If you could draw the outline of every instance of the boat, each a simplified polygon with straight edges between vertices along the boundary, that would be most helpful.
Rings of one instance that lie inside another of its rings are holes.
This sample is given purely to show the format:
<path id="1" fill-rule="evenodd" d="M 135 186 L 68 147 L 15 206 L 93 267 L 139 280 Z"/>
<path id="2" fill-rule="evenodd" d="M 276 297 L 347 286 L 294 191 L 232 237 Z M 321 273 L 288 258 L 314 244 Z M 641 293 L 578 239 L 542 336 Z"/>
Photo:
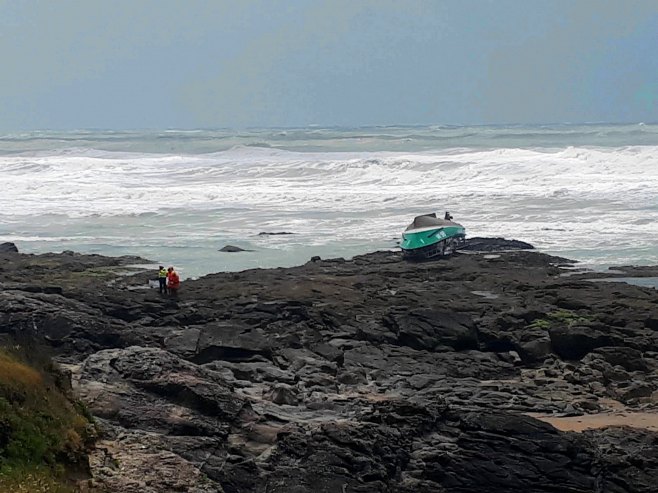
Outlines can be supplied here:
<path id="1" fill-rule="evenodd" d="M 465 244 L 465 228 L 460 224 L 452 221 L 452 217 L 445 213 L 451 219 L 442 219 L 437 217 L 435 213 L 415 217 L 413 221 L 405 230 L 402 235 L 401 247 L 404 258 L 420 260 L 450 255 Z"/>

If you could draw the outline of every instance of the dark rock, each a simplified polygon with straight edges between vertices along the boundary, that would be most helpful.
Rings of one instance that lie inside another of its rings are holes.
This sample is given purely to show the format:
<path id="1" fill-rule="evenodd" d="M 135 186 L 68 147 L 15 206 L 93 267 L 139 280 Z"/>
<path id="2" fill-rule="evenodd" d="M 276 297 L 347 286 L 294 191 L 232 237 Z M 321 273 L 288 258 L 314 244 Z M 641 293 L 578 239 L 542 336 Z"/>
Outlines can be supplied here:
<path id="1" fill-rule="evenodd" d="M 297 392 L 294 388 L 288 385 L 284 384 L 276 384 L 270 391 L 267 396 L 269 400 L 276 404 L 283 405 L 297 405 L 298 401 L 298 397 Z"/>
<path id="2" fill-rule="evenodd" d="M 338 382 L 348 385 L 352 385 L 363 384 L 367 382 L 367 377 L 366 372 L 362 369 L 355 371 L 345 371 L 338 374 L 337 378 Z"/>
<path id="3" fill-rule="evenodd" d="M 617 340 L 612 336 L 587 326 L 577 326 L 573 327 L 563 326 L 560 326 L 549 329 L 550 339 L 554 352 L 564 359 L 571 360 L 576 360 L 581 358 L 593 350 L 597 348 L 616 345 Z"/>
<path id="4" fill-rule="evenodd" d="M 576 310 L 585 309 L 589 308 L 588 302 L 584 300 L 580 300 L 571 298 L 558 297 L 555 303 L 558 307 L 563 309 L 570 310 Z"/>
<path id="5" fill-rule="evenodd" d="M 337 362 L 340 366 L 344 359 L 344 355 L 343 351 L 334 346 L 330 344 L 321 342 L 310 345 L 310 349 L 317 354 L 321 356 L 330 361 Z"/>
<path id="6" fill-rule="evenodd" d="M 590 472 L 596 463 L 596 456 L 588 450 L 587 441 L 575 435 L 560 434 L 549 425 L 525 416 L 517 416 L 493 413 L 467 413 L 459 416 L 459 439 L 451 442 L 444 439 L 433 451 L 425 449 L 422 455 L 416 452 L 413 462 L 416 467 L 421 457 L 426 465 L 420 477 L 433 482 L 449 491 L 477 491 L 479 484 L 486 484 L 488 492 L 550 491 L 556 483 L 565 491 L 594 491 L 597 482 Z M 472 454 L 505 459 L 492 467 L 473 461 Z M 582 451 L 579 455 L 576 450 Z"/>
<path id="7" fill-rule="evenodd" d="M 508 240 L 500 237 L 494 238 L 472 237 L 474 238 L 466 238 L 466 244 L 460 250 L 471 251 L 492 252 L 499 251 L 518 250 L 535 249 L 531 244 L 517 240 Z"/>
<path id="8" fill-rule="evenodd" d="M 180 329 L 172 328 L 164 339 L 163 344 L 165 349 L 172 353 L 185 358 L 190 359 L 196 356 L 198 349 L 199 337 L 201 330 L 198 328 L 188 328 Z"/>
<path id="9" fill-rule="evenodd" d="M 644 382 L 632 382 L 627 385 L 619 385 L 615 386 L 614 391 L 618 399 L 622 402 L 630 404 L 640 398 L 646 397 L 650 397 L 654 391 L 658 388 L 655 384 Z"/>
<path id="10" fill-rule="evenodd" d="M 536 339 L 525 342 L 519 344 L 518 349 L 518 353 L 524 363 L 531 365 L 543 362 L 552 352 L 552 346 L 550 338 L 547 335 Z"/>
<path id="11" fill-rule="evenodd" d="M 187 427 L 190 434 L 192 428 L 197 428 L 196 434 L 226 434 L 226 423 L 236 418 L 245 405 L 245 401 L 233 393 L 231 388 L 219 375 L 179 359 L 167 352 L 148 348 L 132 347 L 127 349 L 101 351 L 87 359 L 81 370 L 78 387 L 80 393 L 89 403 L 92 412 L 107 419 L 117 419 L 123 426 L 157 430 Z M 178 422 L 169 414 L 179 406 L 187 408 L 187 417 L 181 416 Z M 201 416 L 210 416 L 211 420 Z"/>
<path id="12" fill-rule="evenodd" d="M 325 262 L 330 263 L 345 263 L 346 261 L 345 259 L 341 257 L 337 257 L 337 258 L 326 259 Z"/>
<path id="13" fill-rule="evenodd" d="M 610 364 L 614 366 L 617 365 L 622 367 L 628 371 L 647 371 L 648 369 L 647 363 L 644 359 L 640 351 L 627 347 L 618 347 L 601 347 L 593 351 L 593 354 L 601 357 Z"/>
<path id="14" fill-rule="evenodd" d="M 292 372 L 281 369 L 269 362 L 254 361 L 244 362 L 232 362 L 216 360 L 203 366 L 217 371 L 229 371 L 236 379 L 253 382 L 278 382 L 288 384 L 294 384 L 297 379 L 296 375 Z"/>
<path id="15" fill-rule="evenodd" d="M 284 269 L 255 269 L 188 280 L 176 301 L 143 288 L 153 271 L 118 277 L 113 269 L 131 260 L 79 254 L 6 255 L 0 292 L 0 341 L 39 341 L 67 369 L 74 390 L 95 417 L 104 437 L 89 459 L 92 483 L 109 491 L 256 492 L 422 492 L 426 491 L 557 492 L 654 492 L 658 461 L 656 433 L 624 427 L 566 434 L 526 414 L 538 415 L 562 427 L 562 416 L 613 415 L 620 400 L 629 414 L 651 412 L 658 401 L 658 331 L 654 330 L 658 292 L 619 283 L 597 283 L 561 276 L 563 259 L 520 249 L 494 255 L 457 255 L 445 261 L 411 264 L 402 261 L 398 252 L 383 251 L 341 260 L 327 260 Z M 497 293 L 495 299 L 476 294 Z"/>
<path id="16" fill-rule="evenodd" d="M 231 245 L 227 245 L 218 250 L 221 252 L 231 253 L 244 252 L 250 252 L 254 250 L 252 250 L 244 249 L 240 247 Z"/>
<path id="17" fill-rule="evenodd" d="M 656 452 L 656 434 L 628 427 L 608 427 L 603 429 L 585 431 L 584 434 L 591 442 L 600 455 L 601 466 L 600 464 L 599 487 L 600 491 L 621 492 L 639 492 L 648 493 L 655 490 L 655 479 L 658 475 L 658 466 L 654 460 Z"/>
<path id="18" fill-rule="evenodd" d="M 43 293 L 48 294 L 57 294 L 61 295 L 63 293 L 63 289 L 61 287 L 57 286 L 44 286 L 43 289 Z"/>
<path id="19" fill-rule="evenodd" d="M 434 350 L 443 345 L 459 350 L 468 349 L 476 349 L 478 345 L 478 334 L 476 326 L 470 317 L 458 313 L 423 309 L 414 310 L 404 314 L 391 314 L 384 319 L 385 323 L 397 334 L 399 343 L 416 349 Z"/>
<path id="20" fill-rule="evenodd" d="M 262 355 L 267 357 L 271 353 L 270 345 L 265 334 L 261 331 L 238 325 L 225 323 L 208 324 L 200 330 L 196 346 L 196 353 L 193 359 L 196 363 L 207 363 L 215 360 L 236 361 L 251 361 Z"/>
<path id="21" fill-rule="evenodd" d="M 259 235 L 257 236 L 276 235 L 291 235 L 295 233 L 289 232 L 261 232 L 257 234 Z"/>
<path id="22" fill-rule="evenodd" d="M 18 253 L 18 249 L 14 243 L 10 242 L 3 242 L 5 243 L 0 243 L 0 253 Z"/>
<path id="23" fill-rule="evenodd" d="M 319 256 L 313 256 L 312 258 L 311 256 L 310 262 L 317 262 L 321 261 L 321 257 Z"/>

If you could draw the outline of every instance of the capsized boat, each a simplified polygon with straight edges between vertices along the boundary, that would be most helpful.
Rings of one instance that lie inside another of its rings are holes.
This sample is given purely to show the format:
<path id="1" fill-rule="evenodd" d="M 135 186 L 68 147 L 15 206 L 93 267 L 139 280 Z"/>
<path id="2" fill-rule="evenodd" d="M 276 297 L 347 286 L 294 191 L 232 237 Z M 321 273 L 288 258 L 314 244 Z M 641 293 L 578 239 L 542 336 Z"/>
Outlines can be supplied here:
<path id="1" fill-rule="evenodd" d="M 421 260 L 441 256 L 449 255 L 465 244 L 465 227 L 451 220 L 438 218 L 435 213 L 415 217 L 413 221 L 405 230 L 402 235 L 401 249 L 405 258 Z"/>

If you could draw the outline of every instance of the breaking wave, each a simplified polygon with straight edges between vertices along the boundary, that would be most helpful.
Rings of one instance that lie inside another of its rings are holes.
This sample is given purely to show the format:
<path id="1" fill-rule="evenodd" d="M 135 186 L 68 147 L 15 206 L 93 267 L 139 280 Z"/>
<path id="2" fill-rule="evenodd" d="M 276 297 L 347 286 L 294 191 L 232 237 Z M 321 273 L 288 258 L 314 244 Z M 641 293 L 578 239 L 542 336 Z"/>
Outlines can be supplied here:
<path id="1" fill-rule="evenodd" d="M 132 214 L 164 211 L 174 208 L 199 209 L 241 207 L 311 210 L 330 208 L 334 210 L 367 210 L 390 202 L 393 196 L 401 207 L 449 204 L 458 209 L 468 208 L 467 202 L 484 202 L 529 200 L 567 202 L 608 201 L 625 208 L 637 209 L 638 204 L 655 204 L 658 187 L 658 146 L 635 146 L 618 148 L 510 149 L 475 150 L 459 149 L 420 153 L 305 153 L 239 146 L 222 152 L 196 155 L 118 153 L 91 149 L 68 149 L 45 155 L 0 157 L 0 171 L 6 190 L 0 200 L 2 214 L 33 215 L 48 212 L 74 216 Z"/>

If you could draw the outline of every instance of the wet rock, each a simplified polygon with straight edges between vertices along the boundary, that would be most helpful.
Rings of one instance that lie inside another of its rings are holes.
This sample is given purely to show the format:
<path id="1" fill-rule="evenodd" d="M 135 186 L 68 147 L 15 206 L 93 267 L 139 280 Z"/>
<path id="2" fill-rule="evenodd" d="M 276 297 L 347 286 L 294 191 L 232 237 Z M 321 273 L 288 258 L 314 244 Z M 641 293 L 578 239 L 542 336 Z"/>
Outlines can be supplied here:
<path id="1" fill-rule="evenodd" d="M 466 243 L 461 249 L 467 251 L 493 252 L 497 251 L 518 250 L 535 249 L 531 244 L 517 240 L 508 240 L 500 237 L 496 238 L 490 238 L 474 237 L 472 238 L 467 238 Z"/>
<path id="2" fill-rule="evenodd" d="M 10 242 L 3 242 L 5 243 L 0 243 L 0 253 L 18 253 L 18 249 L 14 243 Z"/>
<path id="3" fill-rule="evenodd" d="M 639 492 L 648 493 L 655 490 L 655 479 L 658 475 L 658 467 L 655 460 L 656 434 L 647 432 L 643 430 L 626 427 L 610 427 L 599 430 L 584 431 L 585 436 L 591 441 L 600 455 L 600 462 L 599 487 L 601 491 L 622 492 Z"/>
<path id="4" fill-rule="evenodd" d="M 266 334 L 261 330 L 230 323 L 213 323 L 200 328 L 195 353 L 193 360 L 198 363 L 207 363 L 215 360 L 236 361 L 248 361 L 258 359 L 259 355 L 267 357 L 271 351 Z"/>
<path id="5" fill-rule="evenodd" d="M 550 338 L 553 349 L 560 357 L 570 360 L 576 360 L 581 358 L 593 350 L 597 348 L 608 346 L 614 346 L 617 341 L 615 337 L 609 334 L 596 330 L 591 327 L 586 327 L 578 326 L 574 327 L 564 326 L 560 326 L 549 329 Z"/>
<path id="6" fill-rule="evenodd" d="M 229 253 L 246 252 L 250 252 L 254 250 L 244 249 L 240 247 L 232 245 L 227 245 L 218 250 L 221 252 Z"/>
<path id="7" fill-rule="evenodd" d="M 157 444 L 152 443 L 152 438 L 147 435 L 124 434 L 115 440 L 101 440 L 90 455 L 90 467 L 95 472 L 90 486 L 100 491 L 131 493 L 159 493 L 167 491 L 175 491 L 183 493 L 223 493 L 221 486 L 210 482 L 200 470 L 191 462 Z"/>
<path id="8" fill-rule="evenodd" d="M 613 391 L 621 402 L 627 403 L 631 403 L 641 398 L 650 397 L 657 388 L 657 385 L 646 382 L 630 381 L 632 382 L 627 382 L 619 383 L 613 386 Z"/>
<path id="9" fill-rule="evenodd" d="M 628 371 L 646 371 L 648 368 L 647 363 L 644 359 L 641 352 L 632 348 L 615 346 L 617 347 L 602 347 L 594 350 L 592 354 L 599 356 L 613 366 L 617 365 L 622 367 Z"/>
<path id="10" fill-rule="evenodd" d="M 344 352 L 332 345 L 327 343 L 316 343 L 310 345 L 310 349 L 317 354 L 330 361 L 338 363 L 339 365 L 342 364 L 344 357 Z"/>
<path id="11" fill-rule="evenodd" d="M 104 380 L 124 381 L 140 389 L 172 401 L 214 416 L 223 415 L 229 420 L 235 418 L 244 405 L 244 401 L 233 394 L 231 386 L 219 375 L 176 357 L 168 352 L 152 348 L 131 347 L 126 349 L 100 351 L 86 360 L 83 369 L 82 378 L 106 374 Z"/>
<path id="12" fill-rule="evenodd" d="M 292 372 L 281 369 L 269 362 L 240 362 L 214 361 L 204 366 L 207 368 L 219 371 L 226 370 L 230 371 L 236 379 L 253 382 L 279 382 L 287 384 L 294 384 L 297 380 L 296 375 Z"/>
<path id="13" fill-rule="evenodd" d="M 344 371 L 339 373 L 337 377 L 337 381 L 343 384 L 349 385 L 353 385 L 364 384 L 367 382 L 367 375 L 364 369 L 359 369 L 354 371 Z"/>
<path id="14" fill-rule="evenodd" d="M 104 434 L 91 463 L 92 482 L 121 491 L 278 491 L 282 492 L 555 491 L 654 492 L 658 449 L 655 434 L 645 430 L 596 430 L 582 434 L 561 432 L 525 414 L 559 416 L 618 412 L 650 412 L 658 401 L 658 333 L 652 327 L 658 301 L 656 291 L 622 284 L 588 282 L 574 276 L 560 277 L 562 259 L 522 250 L 485 255 L 471 254 L 420 264 L 403 263 L 399 253 L 386 251 L 333 261 L 319 261 L 291 268 L 220 273 L 187 282 L 175 301 L 142 288 L 154 271 L 118 276 L 111 270 L 129 260 L 77 254 L 6 255 L 0 289 L 0 342 L 22 335 L 44 343 L 72 377 L 72 387 L 95 417 Z M 486 298 L 472 293 L 495 292 L 497 297 Z"/>
<path id="15" fill-rule="evenodd" d="M 297 405 L 298 401 L 298 394 L 295 388 L 285 384 L 277 384 L 272 388 L 267 395 L 267 398 L 276 404 L 283 405 L 283 404 L 292 406 Z"/>
<path id="16" fill-rule="evenodd" d="M 187 359 L 194 358 L 197 354 L 198 350 L 199 338 L 201 332 L 201 328 L 191 327 L 187 327 L 182 329 L 174 328 L 167 329 L 168 334 L 164 339 L 163 343 L 165 348 L 170 352 Z"/>
<path id="17" fill-rule="evenodd" d="M 449 312 L 433 310 L 414 310 L 403 314 L 393 313 L 387 316 L 384 321 L 397 335 L 399 344 L 419 349 L 435 350 L 441 346 L 446 346 L 458 350 L 478 348 L 478 333 L 474 323 L 468 316 Z"/>
<path id="18" fill-rule="evenodd" d="M 552 353 L 552 346 L 550 338 L 547 335 L 536 339 L 520 343 L 518 347 L 518 352 L 523 362 L 529 365 L 537 364 L 542 362 Z"/>

